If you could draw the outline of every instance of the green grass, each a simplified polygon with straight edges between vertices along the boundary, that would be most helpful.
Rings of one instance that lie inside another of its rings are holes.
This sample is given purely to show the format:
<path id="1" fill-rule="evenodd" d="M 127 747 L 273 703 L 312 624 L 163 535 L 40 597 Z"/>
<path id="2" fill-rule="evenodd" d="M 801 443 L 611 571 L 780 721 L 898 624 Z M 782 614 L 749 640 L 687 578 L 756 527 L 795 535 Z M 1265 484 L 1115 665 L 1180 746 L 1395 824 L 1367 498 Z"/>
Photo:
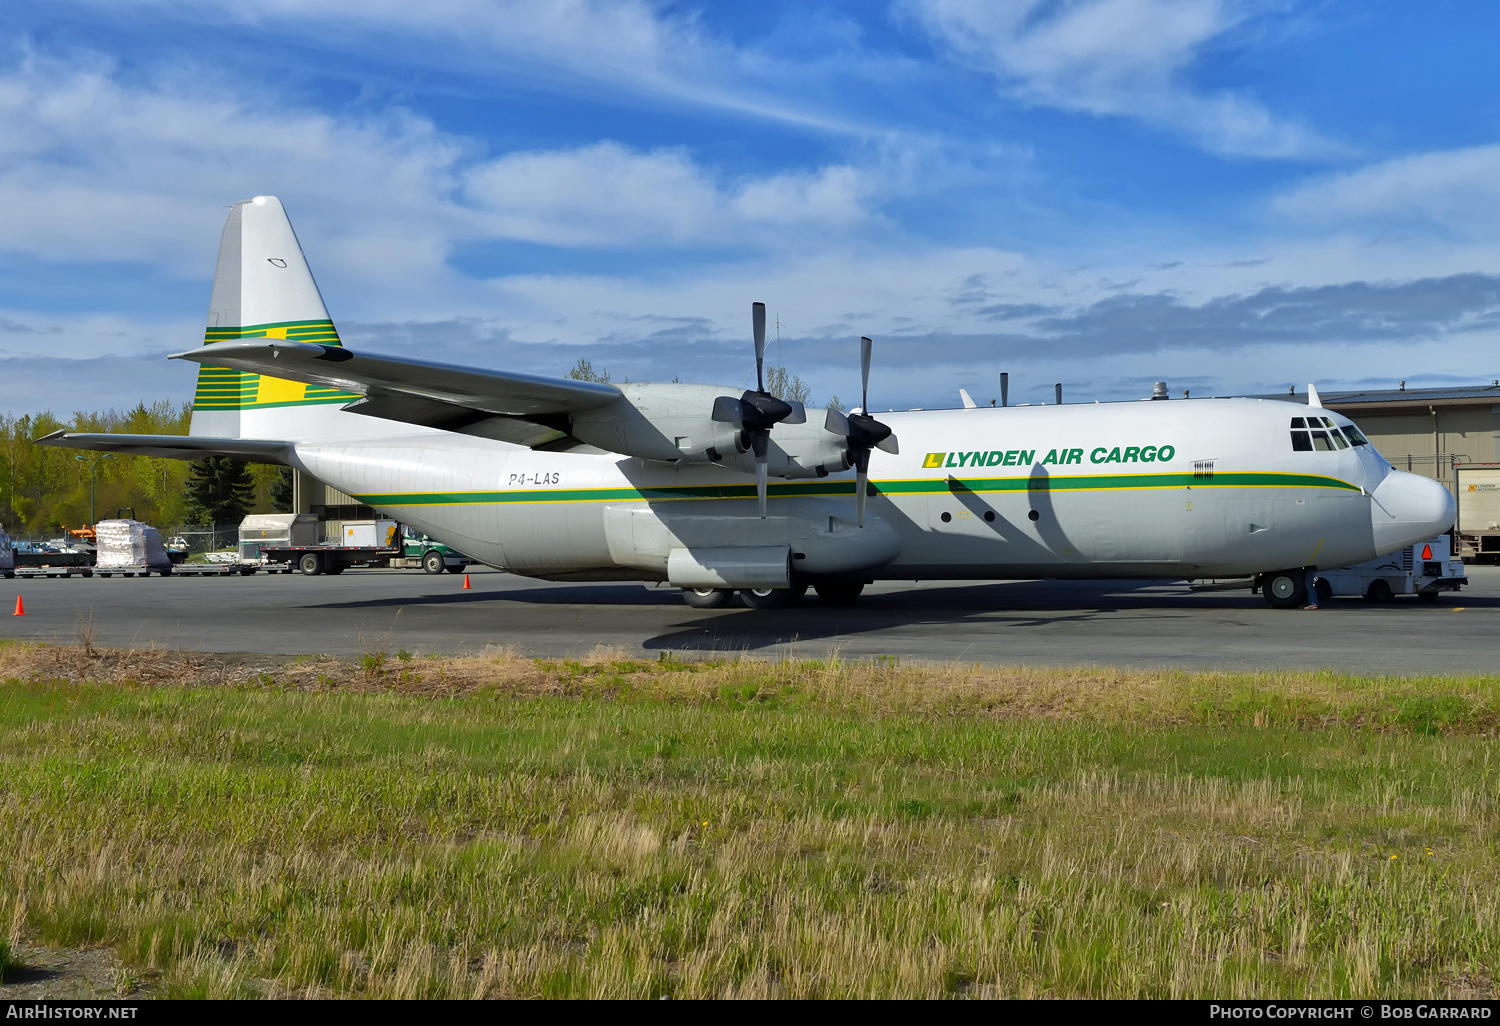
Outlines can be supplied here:
<path id="1" fill-rule="evenodd" d="M 300 992 L 385 996 L 1365 996 L 1493 995 L 1500 948 L 1499 759 L 1492 757 L 1497 680 L 1371 681 L 1327 675 L 1237 676 L 751 662 L 699 665 L 608 659 L 546 665 L 505 658 L 463 661 L 364 659 L 337 672 L 321 662 L 295 678 L 258 669 L 224 685 L 97 683 L 80 673 L 13 672 L 0 692 L 0 909 L 47 945 L 111 944 L 130 966 L 162 972 L 161 992 L 185 997 Z"/>

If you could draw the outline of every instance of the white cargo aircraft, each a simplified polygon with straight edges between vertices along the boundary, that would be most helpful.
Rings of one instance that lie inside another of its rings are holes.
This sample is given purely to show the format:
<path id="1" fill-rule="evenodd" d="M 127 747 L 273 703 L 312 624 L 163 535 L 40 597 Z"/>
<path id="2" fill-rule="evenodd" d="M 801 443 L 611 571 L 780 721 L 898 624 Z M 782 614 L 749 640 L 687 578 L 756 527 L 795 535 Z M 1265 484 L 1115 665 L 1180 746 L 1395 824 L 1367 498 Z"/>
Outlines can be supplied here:
<path id="1" fill-rule="evenodd" d="M 42 440 L 60 446 L 185 459 L 220 453 L 295 467 L 493 566 L 549 580 L 669 582 L 695 607 L 718 606 L 738 592 L 753 608 L 796 602 L 810 585 L 824 601 L 850 602 L 873 580 L 1036 578 L 1222 578 L 1255 575 L 1273 607 L 1299 606 L 1307 570 L 1354 564 L 1448 530 L 1454 520 L 1454 500 L 1438 482 L 1394 470 L 1347 419 L 1322 407 L 1313 388 L 1306 408 L 1275 400 L 1220 399 L 893 412 L 878 420 L 867 412 L 808 411 L 763 389 L 764 306 L 753 305 L 757 389 L 659 383 L 602 384 L 359 353 L 342 346 L 280 201 L 263 195 L 235 205 L 222 236 L 204 347 L 172 357 L 201 363 L 189 436 L 57 433 Z M 868 389 L 870 342 L 864 339 L 861 370 Z"/>

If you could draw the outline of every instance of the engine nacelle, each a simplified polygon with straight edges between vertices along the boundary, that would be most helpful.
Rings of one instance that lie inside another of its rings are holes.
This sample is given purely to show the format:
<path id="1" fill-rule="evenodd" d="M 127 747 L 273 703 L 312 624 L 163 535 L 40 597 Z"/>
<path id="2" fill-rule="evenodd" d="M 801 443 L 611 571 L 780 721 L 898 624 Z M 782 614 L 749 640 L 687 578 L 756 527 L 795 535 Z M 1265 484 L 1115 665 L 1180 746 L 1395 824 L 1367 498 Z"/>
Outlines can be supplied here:
<path id="1" fill-rule="evenodd" d="M 713 463 L 754 474 L 754 458 L 739 423 L 716 422 L 710 417 L 717 397 L 739 398 L 740 392 L 726 387 L 683 384 L 636 383 L 620 385 L 621 398 L 604 406 L 572 413 L 572 434 L 584 442 L 612 452 L 662 462 Z M 767 468 L 770 476 L 782 478 L 813 477 L 843 470 L 850 466 L 845 439 L 824 429 L 824 416 L 809 414 L 806 424 L 779 423 L 771 429 Z"/>

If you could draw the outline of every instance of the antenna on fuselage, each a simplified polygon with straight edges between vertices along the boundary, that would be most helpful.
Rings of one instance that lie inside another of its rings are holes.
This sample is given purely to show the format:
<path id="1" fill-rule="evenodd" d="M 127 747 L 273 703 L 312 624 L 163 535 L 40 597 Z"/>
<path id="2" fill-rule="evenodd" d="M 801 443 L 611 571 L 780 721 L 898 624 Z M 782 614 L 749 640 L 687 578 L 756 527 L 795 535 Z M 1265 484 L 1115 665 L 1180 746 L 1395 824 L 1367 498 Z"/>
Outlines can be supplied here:
<path id="1" fill-rule="evenodd" d="M 1002 372 L 1000 376 L 1001 394 L 1001 406 L 1004 407 L 1008 406 L 1008 380 L 1009 376 L 1007 372 Z"/>

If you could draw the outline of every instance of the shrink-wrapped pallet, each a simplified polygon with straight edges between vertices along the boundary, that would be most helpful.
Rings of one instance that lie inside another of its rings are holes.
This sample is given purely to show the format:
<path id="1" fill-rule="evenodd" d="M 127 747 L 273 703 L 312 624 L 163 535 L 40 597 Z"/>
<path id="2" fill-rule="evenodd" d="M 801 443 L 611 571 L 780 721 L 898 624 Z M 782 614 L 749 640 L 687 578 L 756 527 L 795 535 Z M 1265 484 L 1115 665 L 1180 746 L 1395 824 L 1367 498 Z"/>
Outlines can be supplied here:
<path id="1" fill-rule="evenodd" d="M 134 520 L 121 519 L 100 521 L 96 527 L 97 558 L 96 566 L 100 568 L 123 567 L 167 568 L 171 562 L 159 533 L 154 527 Z"/>
<path id="2" fill-rule="evenodd" d="M 14 570 L 14 551 L 12 543 L 6 532 L 0 527 L 0 572 L 9 572 Z"/>

